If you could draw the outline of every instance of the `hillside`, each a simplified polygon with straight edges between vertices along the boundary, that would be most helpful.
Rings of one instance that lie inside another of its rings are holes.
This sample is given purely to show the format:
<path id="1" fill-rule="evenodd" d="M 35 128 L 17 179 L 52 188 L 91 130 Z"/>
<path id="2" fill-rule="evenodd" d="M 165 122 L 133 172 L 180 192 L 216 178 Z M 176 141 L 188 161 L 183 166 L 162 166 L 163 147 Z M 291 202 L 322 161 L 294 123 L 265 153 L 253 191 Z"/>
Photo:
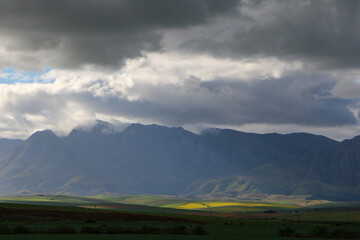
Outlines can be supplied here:
<path id="1" fill-rule="evenodd" d="M 0 195 L 32 193 L 85 195 L 108 194 L 114 195 L 125 194 L 166 194 L 170 195 L 189 194 L 201 194 L 229 192 L 235 194 L 257 192 L 272 194 L 309 194 L 315 197 L 330 198 L 358 199 L 360 186 L 358 172 L 360 149 L 357 138 L 339 143 L 326 137 L 303 133 L 285 134 L 257 134 L 240 132 L 228 129 L 209 129 L 198 135 L 180 128 L 171 128 L 155 125 L 132 124 L 121 132 L 116 132 L 111 124 L 99 121 L 91 130 L 75 129 L 66 137 L 58 137 L 52 131 L 46 130 L 35 133 L 8 153 L 1 155 L 0 162 Z"/>
<path id="2" fill-rule="evenodd" d="M 1 139 L 0 140 L 0 159 L 4 158 L 6 155 L 12 153 L 15 149 L 17 147 L 23 144 L 24 142 L 23 140 L 17 139 L 7 139 L 3 138 Z"/>
<path id="3" fill-rule="evenodd" d="M 213 178 L 193 185 L 189 190 L 195 194 L 203 194 L 227 192 L 244 193 L 259 192 L 269 194 L 297 195 L 310 194 L 313 198 L 333 200 L 360 200 L 360 178 L 359 174 L 360 168 L 360 138 L 356 137 L 350 140 L 346 140 L 340 143 L 336 143 L 331 146 L 321 148 L 313 149 L 303 156 L 295 157 L 292 161 L 288 159 L 284 159 L 261 166 L 235 176 L 231 176 L 223 178 Z"/>

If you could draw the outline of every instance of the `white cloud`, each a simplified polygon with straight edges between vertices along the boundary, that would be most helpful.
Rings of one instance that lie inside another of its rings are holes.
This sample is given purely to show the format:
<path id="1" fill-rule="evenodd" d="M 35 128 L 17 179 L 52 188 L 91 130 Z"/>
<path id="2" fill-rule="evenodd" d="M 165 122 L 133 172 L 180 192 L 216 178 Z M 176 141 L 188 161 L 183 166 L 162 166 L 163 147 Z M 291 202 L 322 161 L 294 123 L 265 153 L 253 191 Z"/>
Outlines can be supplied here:
<path id="1" fill-rule="evenodd" d="M 341 100 L 323 98 L 321 88 L 331 86 L 332 82 L 337 82 L 336 77 L 329 75 L 299 75 L 301 64 L 293 64 L 289 67 L 286 63 L 272 58 L 252 61 L 221 59 L 201 54 L 183 54 L 172 52 L 170 53 L 150 53 L 143 57 L 127 61 L 125 66 L 119 71 L 111 72 L 104 72 L 92 69 L 74 71 L 68 70 L 51 70 L 35 77 L 44 82 L 5 84 L 0 84 L 0 137 L 26 137 L 37 130 L 51 129 L 61 135 L 66 134 L 75 127 L 93 122 L 97 119 L 113 122 L 130 122 L 155 123 L 169 125 L 184 125 L 188 128 L 196 129 L 200 126 L 229 126 L 239 129 L 258 132 L 264 129 L 291 129 L 295 131 L 303 129 L 315 130 L 320 129 L 322 124 L 330 125 L 322 129 L 330 130 L 330 126 L 338 123 L 342 125 L 351 120 L 352 115 L 347 108 L 347 103 Z M 357 132 L 357 130 L 345 131 L 350 133 L 341 135 L 337 129 L 345 129 L 344 125 L 327 134 L 339 138 Z M 331 115 L 329 104 L 329 100 L 333 101 L 335 112 Z M 278 127 L 282 124 L 286 127 Z M 325 79 L 330 77 L 334 80 Z"/>
<path id="2" fill-rule="evenodd" d="M 346 99 L 360 99 L 360 82 L 357 82 L 352 79 L 345 79 L 341 81 L 340 81 L 337 83 L 332 91 L 332 95 L 338 97 L 340 97 Z"/>

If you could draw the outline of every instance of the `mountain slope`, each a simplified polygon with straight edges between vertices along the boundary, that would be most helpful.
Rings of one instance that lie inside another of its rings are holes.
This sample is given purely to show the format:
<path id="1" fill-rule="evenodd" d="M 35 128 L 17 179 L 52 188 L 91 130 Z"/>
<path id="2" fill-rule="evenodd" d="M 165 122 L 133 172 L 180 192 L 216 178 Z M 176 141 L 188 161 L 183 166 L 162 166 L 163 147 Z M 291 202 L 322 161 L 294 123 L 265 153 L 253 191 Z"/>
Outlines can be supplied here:
<path id="1" fill-rule="evenodd" d="M 196 194 L 230 192 L 234 193 L 259 192 L 274 194 L 309 194 L 322 197 L 332 197 L 339 193 L 348 198 L 357 198 L 359 183 L 357 173 L 359 165 L 358 159 L 360 148 L 356 139 L 345 141 L 340 143 L 325 137 L 304 133 L 286 134 L 254 134 L 225 129 L 210 129 L 199 135 L 192 133 L 181 128 L 171 128 L 155 125 L 132 124 L 121 132 L 116 132 L 111 124 L 100 122 L 90 130 L 74 129 L 67 137 L 59 137 L 49 130 L 36 132 L 0 161 L 0 194 L 5 195 L 25 190 L 31 192 L 82 195 L 110 194 Z"/>
<path id="2" fill-rule="evenodd" d="M 204 181 L 192 186 L 191 191 L 196 194 L 218 193 L 225 192 L 245 193 L 258 192 L 270 194 L 303 195 L 311 195 L 315 198 L 319 198 L 333 200 L 360 200 L 360 177 L 358 173 L 360 172 L 360 136 L 353 139 L 344 141 L 340 143 L 335 143 L 328 146 L 313 149 L 302 157 L 295 157 L 292 161 L 288 159 L 279 160 L 253 169 L 240 175 L 231 176 L 223 178 L 215 178 Z"/>
<path id="3" fill-rule="evenodd" d="M 1 140 L 0 138 L 0 160 L 6 156 L 8 154 L 14 151 L 16 147 L 17 147 L 23 144 L 24 142 L 23 140 L 17 139 L 6 139 L 2 138 Z"/>

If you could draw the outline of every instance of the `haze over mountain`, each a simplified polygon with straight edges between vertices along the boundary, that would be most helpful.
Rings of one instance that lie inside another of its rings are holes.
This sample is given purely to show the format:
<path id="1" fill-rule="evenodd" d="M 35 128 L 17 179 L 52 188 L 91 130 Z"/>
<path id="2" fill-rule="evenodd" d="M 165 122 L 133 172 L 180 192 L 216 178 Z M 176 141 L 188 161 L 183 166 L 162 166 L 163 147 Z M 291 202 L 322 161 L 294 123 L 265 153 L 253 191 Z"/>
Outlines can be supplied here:
<path id="1" fill-rule="evenodd" d="M 360 137 L 340 142 L 321 136 L 304 133 L 296 133 L 284 135 L 274 133 L 270 134 L 259 134 L 247 133 L 226 129 L 209 129 L 198 135 L 180 128 L 171 128 L 155 125 L 132 124 L 121 132 L 116 132 L 111 124 L 99 121 L 94 127 L 88 130 L 75 129 L 66 137 L 59 137 L 49 130 L 36 132 L 25 141 L 19 140 L 0 140 L 0 195 L 21 194 L 28 192 L 40 194 L 47 193 L 82 195 L 111 194 L 169 194 L 173 195 L 188 194 L 204 194 L 213 193 L 222 194 L 259 193 L 292 195 L 307 194 L 317 198 L 349 200 L 360 199 L 360 178 L 357 174 L 360 170 Z"/>
<path id="2" fill-rule="evenodd" d="M 8 154 L 12 152 L 18 146 L 22 145 L 23 143 L 23 141 L 19 139 L 7 139 L 4 138 L 0 139 L 0 159 L 4 157 Z"/>

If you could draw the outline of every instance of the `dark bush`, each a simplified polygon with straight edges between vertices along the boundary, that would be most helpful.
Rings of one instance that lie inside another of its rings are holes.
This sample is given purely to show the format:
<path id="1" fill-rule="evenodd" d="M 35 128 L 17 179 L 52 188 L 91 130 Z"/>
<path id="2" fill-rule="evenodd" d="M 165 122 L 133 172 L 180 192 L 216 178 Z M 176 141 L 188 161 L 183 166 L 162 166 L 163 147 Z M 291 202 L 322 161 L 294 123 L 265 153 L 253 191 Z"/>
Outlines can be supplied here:
<path id="1" fill-rule="evenodd" d="M 276 213 L 276 211 L 274 210 L 267 210 L 262 213 L 267 214 Z"/>
<path id="2" fill-rule="evenodd" d="M 83 222 L 85 223 L 96 223 L 96 221 L 92 219 L 88 219 Z"/>
<path id="3" fill-rule="evenodd" d="M 67 226 L 59 226 L 55 228 L 50 228 L 45 232 L 48 234 L 76 234 L 76 230 L 74 228 Z"/>
<path id="4" fill-rule="evenodd" d="M 207 231 L 202 227 L 204 226 L 198 225 L 189 225 L 191 226 L 187 226 L 185 231 L 187 235 L 188 234 L 199 235 L 203 235 L 207 234 Z"/>
<path id="5" fill-rule="evenodd" d="M 107 226 L 103 225 L 97 227 L 93 226 L 86 226 L 81 229 L 80 233 L 83 234 L 185 234 L 202 235 L 207 234 L 207 231 L 200 225 L 179 226 L 175 226 L 168 228 L 163 228 L 151 226 L 144 225 L 141 229 L 135 228 L 124 228 L 120 226 Z M 58 233 L 54 229 L 50 229 L 53 231 L 50 233 Z"/>
<path id="6" fill-rule="evenodd" d="M 141 233 L 141 230 L 140 229 L 126 228 L 122 228 L 122 233 L 125 234 L 137 234 Z"/>
<path id="7" fill-rule="evenodd" d="M 287 228 L 282 228 L 278 230 L 278 236 L 284 237 L 288 237 L 295 236 L 297 234 L 295 230 L 289 227 L 285 227 Z"/>
<path id="8" fill-rule="evenodd" d="M 30 233 L 30 229 L 23 225 L 18 225 L 13 228 L 13 233 L 16 234 L 28 234 Z"/>
<path id="9" fill-rule="evenodd" d="M 85 226 L 81 229 L 80 233 L 85 234 L 102 234 L 107 233 L 107 228 L 104 226 L 93 227 L 89 226 Z"/>
<path id="10" fill-rule="evenodd" d="M 172 227 L 167 229 L 166 232 L 170 234 L 186 234 L 186 230 L 185 226 L 174 226 Z"/>
<path id="11" fill-rule="evenodd" d="M 327 235 L 327 228 L 318 226 L 319 227 L 314 228 L 310 230 L 310 236 L 319 237 L 326 237 Z"/>
<path id="12" fill-rule="evenodd" d="M 147 226 L 142 226 L 142 230 L 141 232 L 145 234 L 157 234 L 161 233 L 161 229 L 159 227 Z"/>
<path id="13" fill-rule="evenodd" d="M 332 231 L 331 232 L 331 236 L 337 238 L 351 239 L 358 238 L 360 237 L 360 233 L 358 232 L 351 231 L 342 229 L 336 229 Z"/>
<path id="14" fill-rule="evenodd" d="M 0 225 L 0 234 L 10 234 L 11 233 L 11 229 L 6 225 Z"/>
<path id="15" fill-rule="evenodd" d="M 195 234 L 198 235 L 204 235 L 208 233 L 202 225 L 196 225 L 195 228 Z M 232 226 L 232 223 L 231 224 Z"/>
<path id="16" fill-rule="evenodd" d="M 110 226 L 105 228 L 107 228 L 107 233 L 110 234 L 121 234 L 123 229 L 122 228 L 121 226 Z"/>

